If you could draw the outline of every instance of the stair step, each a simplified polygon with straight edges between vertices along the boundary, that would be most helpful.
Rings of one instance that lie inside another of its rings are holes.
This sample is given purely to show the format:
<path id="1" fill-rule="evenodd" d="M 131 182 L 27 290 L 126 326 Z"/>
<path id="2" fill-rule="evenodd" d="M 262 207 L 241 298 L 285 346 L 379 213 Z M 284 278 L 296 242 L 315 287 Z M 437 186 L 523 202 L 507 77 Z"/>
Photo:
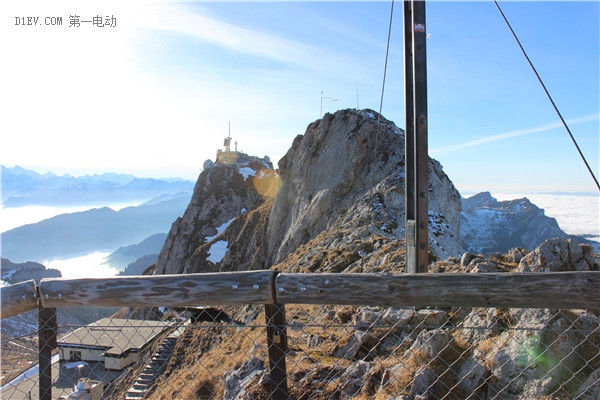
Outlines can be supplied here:
<path id="1" fill-rule="evenodd" d="M 134 383 L 133 385 L 133 389 L 135 390 L 144 391 L 144 392 L 148 389 L 149 385 L 145 384 Z"/>

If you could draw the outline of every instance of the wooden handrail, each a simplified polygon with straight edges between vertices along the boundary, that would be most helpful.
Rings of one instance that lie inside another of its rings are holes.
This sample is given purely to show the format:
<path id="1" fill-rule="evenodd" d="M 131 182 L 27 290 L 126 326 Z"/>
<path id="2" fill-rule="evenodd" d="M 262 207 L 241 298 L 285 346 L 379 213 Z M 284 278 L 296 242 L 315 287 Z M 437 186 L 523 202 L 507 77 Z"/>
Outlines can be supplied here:
<path id="1" fill-rule="evenodd" d="M 36 285 L 34 279 L 26 281 L 0 288 L 1 294 L 1 319 L 37 309 L 38 307 L 38 301 L 36 289 Z"/>
<path id="2" fill-rule="evenodd" d="M 38 286 L 39 298 L 33 280 L 1 288 L 1 319 L 36 309 L 40 303 L 45 308 L 80 306 L 115 307 L 126 306 L 158 306 L 272 304 L 335 304 L 403 307 L 407 306 L 476 307 L 551 308 L 597 309 L 600 302 L 600 272 L 494 273 L 379 274 L 375 273 L 353 274 L 281 273 L 270 270 L 255 271 L 104 278 L 100 279 L 43 279 Z"/>
<path id="3" fill-rule="evenodd" d="M 273 303 L 272 288 L 275 272 L 270 270 L 255 271 L 191 274 L 145 276 L 130 276 L 96 279 L 43 279 L 40 283 L 40 300 L 43 307 L 97 306 L 99 307 L 148 306 L 223 305 L 264 304 Z"/>
<path id="4" fill-rule="evenodd" d="M 408 306 L 424 307 L 429 306 L 450 307 L 454 306 L 475 307 L 553 308 L 598 309 L 600 302 L 600 272 L 553 272 L 549 273 L 448 273 L 422 274 L 300 274 L 280 274 L 276 277 L 277 303 L 366 305 L 403 307 Z"/>

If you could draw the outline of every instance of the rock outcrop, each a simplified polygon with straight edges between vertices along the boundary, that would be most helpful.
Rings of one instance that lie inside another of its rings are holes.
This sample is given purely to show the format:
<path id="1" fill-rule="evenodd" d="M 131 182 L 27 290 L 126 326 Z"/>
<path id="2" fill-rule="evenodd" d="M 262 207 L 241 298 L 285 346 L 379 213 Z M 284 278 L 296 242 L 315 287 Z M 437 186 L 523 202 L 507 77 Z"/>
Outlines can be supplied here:
<path id="1" fill-rule="evenodd" d="M 404 238 L 404 133 L 391 122 L 369 110 L 345 110 L 330 114 L 309 125 L 305 134 L 296 138 L 290 149 L 280 162 L 277 173 L 263 162 L 253 161 L 231 165 L 214 163 L 200 175 L 191 201 L 184 215 L 174 223 L 159 257 L 156 273 L 212 272 L 220 270 L 243 270 L 270 267 L 282 262 L 297 249 L 322 234 L 348 232 L 343 243 L 356 241 L 370 243 L 361 247 L 370 247 L 377 241 L 398 241 Z M 460 208 L 460 195 L 437 161 L 429 160 L 429 222 L 431 254 L 435 259 L 461 255 L 463 250 L 459 240 Z M 360 258 L 358 246 L 352 246 L 353 262 Z"/>
<path id="2" fill-rule="evenodd" d="M 261 243 L 266 229 L 266 219 L 262 216 L 268 213 L 260 208 L 273 194 L 278 184 L 278 177 L 272 167 L 261 162 L 253 161 L 243 165 L 215 165 L 201 173 L 194 190 L 192 198 L 183 216 L 174 222 L 159 256 L 155 274 L 173 274 L 217 271 L 224 258 L 229 257 L 224 261 L 237 262 L 228 269 L 246 270 L 263 268 L 266 257 Z"/>
<path id="3" fill-rule="evenodd" d="M 26 281 L 31 279 L 35 280 L 36 284 L 39 284 L 40 280 L 44 278 L 59 278 L 63 276 L 60 271 L 56 269 L 48 269 L 43 265 L 39 263 L 30 261 L 22 263 L 15 263 L 5 258 L 1 258 L 1 280 L 8 283 L 13 284 L 20 282 Z"/>
<path id="4" fill-rule="evenodd" d="M 600 270 L 600 256 L 592 252 L 591 246 L 587 245 L 581 245 L 570 239 L 549 239 L 543 243 L 534 251 L 521 258 L 519 264 L 518 272 L 543 272 L 566 271 L 596 271 Z"/>
<path id="5" fill-rule="evenodd" d="M 291 148 L 279 163 L 282 186 L 271 211 L 268 232 L 268 246 L 272 265 L 280 262 L 297 248 L 336 224 L 377 227 L 383 235 L 398 239 L 404 238 L 404 182 L 405 178 L 404 133 L 391 122 L 371 111 L 344 110 L 331 114 L 326 114 L 323 118 L 309 125 L 305 134 L 296 138 Z M 441 258 L 459 255 L 463 251 L 458 240 L 460 219 L 460 196 L 436 160 L 429 160 L 429 224 L 432 253 Z"/>
<path id="6" fill-rule="evenodd" d="M 544 210 L 531 203 L 527 198 L 518 199 L 507 201 L 498 201 L 488 192 L 483 192 L 462 201 L 462 211 L 460 225 L 460 232 L 462 244 L 467 251 L 488 254 L 494 252 L 505 252 L 514 247 L 520 247 L 534 249 L 547 239 L 556 238 L 570 238 L 570 236 L 560 229 L 556 220 L 544 214 Z"/>

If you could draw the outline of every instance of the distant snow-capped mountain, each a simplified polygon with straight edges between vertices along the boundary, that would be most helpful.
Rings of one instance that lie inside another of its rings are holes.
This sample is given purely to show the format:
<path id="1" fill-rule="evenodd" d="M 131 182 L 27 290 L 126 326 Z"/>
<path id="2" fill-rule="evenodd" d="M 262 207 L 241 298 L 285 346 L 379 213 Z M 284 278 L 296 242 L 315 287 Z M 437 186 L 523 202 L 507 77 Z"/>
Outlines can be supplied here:
<path id="1" fill-rule="evenodd" d="M 1 165 L 2 203 L 4 207 L 17 207 L 30 205 L 63 206 L 78 204 L 99 204 L 105 202 L 123 202 L 135 200 L 147 200 L 161 195 L 178 193 L 193 190 L 194 182 L 177 178 L 163 179 L 139 178 L 132 175 L 111 173 L 98 174 L 75 177 L 67 174 L 59 176 L 49 172 L 42 174 L 16 166 L 9 168 Z"/>

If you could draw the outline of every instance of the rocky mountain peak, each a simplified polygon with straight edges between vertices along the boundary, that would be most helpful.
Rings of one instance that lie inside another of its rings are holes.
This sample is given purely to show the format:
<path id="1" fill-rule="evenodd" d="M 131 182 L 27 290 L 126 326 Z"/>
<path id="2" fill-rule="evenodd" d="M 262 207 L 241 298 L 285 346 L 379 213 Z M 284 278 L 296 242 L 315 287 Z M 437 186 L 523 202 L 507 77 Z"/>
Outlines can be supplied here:
<path id="1" fill-rule="evenodd" d="M 471 252 L 487 253 L 498 252 L 505 252 L 514 247 L 535 248 L 546 240 L 553 238 L 570 238 L 567 234 L 560 229 L 556 220 L 545 215 L 544 210 L 534 205 L 529 199 L 524 198 L 507 201 L 496 201 L 489 192 L 484 192 L 462 200 L 461 231 L 461 239 L 465 249 Z M 577 241 L 584 242 L 581 238 Z"/>
<path id="2" fill-rule="evenodd" d="M 256 220 L 256 210 L 262 210 L 261 205 L 273 196 L 278 183 L 278 176 L 269 163 L 253 160 L 246 163 L 222 164 L 214 163 L 200 174 L 191 200 L 184 214 L 174 222 L 160 253 L 155 273 L 162 274 L 205 272 L 218 270 L 216 265 L 222 262 L 226 252 L 235 260 L 245 260 L 236 269 L 254 269 L 262 267 L 264 256 L 258 258 L 254 256 L 246 257 L 246 253 L 240 250 L 236 256 L 226 250 L 230 248 L 230 241 L 240 241 L 242 233 L 246 242 L 246 250 L 254 254 L 252 246 L 260 237 L 261 226 L 267 222 L 260 218 Z M 245 229 L 249 223 L 252 227 L 250 235 Z M 250 237 L 256 234 L 258 239 Z"/>
<path id="3" fill-rule="evenodd" d="M 472 196 L 468 198 L 462 198 L 462 206 L 463 210 L 467 210 L 476 208 L 481 207 L 491 207 L 495 206 L 498 202 L 491 194 L 490 192 L 486 191 L 487 192 L 482 192 Z"/>
<path id="4" fill-rule="evenodd" d="M 393 123 L 371 110 L 341 110 L 309 125 L 304 135 L 296 138 L 291 148 L 279 164 L 282 181 L 281 191 L 275 199 L 269 222 L 268 243 L 272 263 L 276 264 L 301 245 L 316 237 L 322 231 L 342 226 L 351 227 L 357 232 L 363 229 L 376 230 L 392 239 L 404 238 L 404 132 Z M 458 238 L 460 207 L 459 194 L 435 160 L 430 160 L 430 224 L 432 252 L 439 257 L 455 256 L 462 251 Z"/>
<path id="5" fill-rule="evenodd" d="M 287 153 L 279 162 L 279 171 L 274 171 L 261 162 L 230 165 L 212 163 L 199 177 L 192 200 L 183 217 L 175 222 L 159 257 L 157 273 L 174 273 L 267 268 L 280 263 L 303 245 L 319 236 L 342 235 L 343 243 L 364 242 L 372 245 L 352 246 L 352 253 L 379 243 L 380 247 L 389 242 L 399 243 L 404 237 L 404 131 L 372 110 L 342 110 L 311 123 L 304 134 L 296 137 Z M 444 258 L 461 255 L 462 251 L 459 239 L 460 196 L 436 160 L 429 160 L 429 216 L 431 251 L 433 258 Z M 340 246 L 342 242 L 328 242 L 329 248 Z"/>

